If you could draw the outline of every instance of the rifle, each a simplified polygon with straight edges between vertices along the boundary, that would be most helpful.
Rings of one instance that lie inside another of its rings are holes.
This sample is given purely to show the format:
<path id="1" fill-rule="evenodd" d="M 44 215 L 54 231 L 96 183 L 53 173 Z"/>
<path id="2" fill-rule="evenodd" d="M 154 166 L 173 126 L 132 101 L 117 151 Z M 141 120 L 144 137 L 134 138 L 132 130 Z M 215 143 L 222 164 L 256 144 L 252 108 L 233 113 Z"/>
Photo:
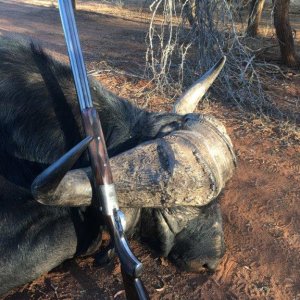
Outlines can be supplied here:
<path id="1" fill-rule="evenodd" d="M 96 204 L 105 220 L 117 254 L 121 264 L 121 270 L 127 299 L 133 300 L 138 299 L 149 299 L 148 294 L 140 278 L 142 271 L 142 265 L 133 254 L 129 246 L 124 233 L 125 216 L 119 208 L 115 188 L 104 138 L 98 113 L 93 105 L 89 87 L 88 80 L 81 49 L 73 10 L 71 0 L 58 0 L 59 6 L 59 10 L 66 41 L 71 67 L 73 74 L 83 122 L 83 126 L 87 137 L 82 143 L 88 143 L 88 149 L 94 180 L 94 187 L 96 199 Z"/>

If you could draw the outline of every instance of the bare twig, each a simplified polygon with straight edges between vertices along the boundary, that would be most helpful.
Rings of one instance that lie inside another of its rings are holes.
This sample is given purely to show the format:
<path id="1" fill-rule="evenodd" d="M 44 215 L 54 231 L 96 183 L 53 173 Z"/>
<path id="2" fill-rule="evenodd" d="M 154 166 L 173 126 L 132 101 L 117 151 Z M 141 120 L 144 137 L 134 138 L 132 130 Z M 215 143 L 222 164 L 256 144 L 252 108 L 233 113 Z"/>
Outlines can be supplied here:
<path id="1" fill-rule="evenodd" d="M 279 66 L 274 64 L 266 63 L 256 63 L 256 66 L 263 67 L 265 68 L 267 73 L 271 73 L 268 70 L 271 68 L 276 70 L 277 71 L 273 73 L 280 73 L 284 78 L 289 79 L 289 77 L 285 75 Z"/>
<path id="2" fill-rule="evenodd" d="M 96 76 L 97 75 L 105 73 L 113 73 L 126 76 L 129 77 L 137 78 L 141 79 L 145 78 L 142 76 L 136 75 L 132 73 L 124 71 L 113 69 L 103 69 L 101 70 L 93 70 L 89 72 L 88 71 L 88 75 Z"/>
<path id="3" fill-rule="evenodd" d="M 212 91 L 215 97 L 227 102 L 232 102 L 242 109 L 249 108 L 262 115 L 264 114 L 266 108 L 270 106 L 270 99 L 264 91 L 262 80 L 256 69 L 255 56 L 265 49 L 261 48 L 255 51 L 246 47 L 243 32 L 239 34 L 236 18 L 241 18 L 241 2 L 236 0 L 229 1 L 225 0 L 212 0 L 208 1 L 200 0 L 184 0 L 180 1 L 170 0 L 155 0 L 151 6 L 153 13 L 148 35 L 148 46 L 146 57 L 147 69 L 159 90 L 173 96 L 179 94 L 186 85 L 190 85 L 199 75 L 211 67 L 220 56 L 227 55 L 227 62 L 225 68 L 222 72 L 217 83 L 213 87 Z M 155 18 L 161 10 L 164 18 Z M 188 5 L 189 17 L 186 17 L 186 5 Z M 195 18 L 192 22 L 191 17 Z"/>

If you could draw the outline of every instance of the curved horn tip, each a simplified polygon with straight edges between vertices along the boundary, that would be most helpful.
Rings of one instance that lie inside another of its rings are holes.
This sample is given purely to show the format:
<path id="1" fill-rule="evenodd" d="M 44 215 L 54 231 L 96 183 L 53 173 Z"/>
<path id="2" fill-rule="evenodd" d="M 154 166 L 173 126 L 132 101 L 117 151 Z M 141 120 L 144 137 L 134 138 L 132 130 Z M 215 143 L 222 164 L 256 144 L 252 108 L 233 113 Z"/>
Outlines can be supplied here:
<path id="1" fill-rule="evenodd" d="M 48 197 L 50 194 L 55 192 L 56 188 L 59 184 L 62 179 L 65 175 L 73 166 L 78 159 L 87 148 L 90 143 L 94 138 L 90 136 L 88 136 L 80 142 L 47 168 L 40 174 L 36 177 L 32 183 L 31 188 L 32 195 L 38 197 L 44 194 Z"/>
<path id="2" fill-rule="evenodd" d="M 217 63 L 210 69 L 215 71 L 213 72 L 217 72 L 219 75 L 219 73 L 223 68 L 226 62 L 227 58 L 228 57 L 225 56 L 221 57 Z"/>
<path id="3" fill-rule="evenodd" d="M 218 76 L 222 69 L 226 61 L 226 56 L 224 56 L 199 79 L 174 103 L 173 112 L 180 114 L 184 114 L 191 113 L 195 110 L 199 102 L 213 83 Z"/>

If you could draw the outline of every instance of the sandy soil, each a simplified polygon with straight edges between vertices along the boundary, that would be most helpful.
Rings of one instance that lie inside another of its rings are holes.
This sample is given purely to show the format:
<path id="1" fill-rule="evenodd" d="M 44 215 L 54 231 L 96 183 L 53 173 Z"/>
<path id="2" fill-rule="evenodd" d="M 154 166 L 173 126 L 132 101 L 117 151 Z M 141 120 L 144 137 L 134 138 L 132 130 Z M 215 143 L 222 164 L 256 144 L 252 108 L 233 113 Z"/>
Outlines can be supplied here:
<path id="1" fill-rule="evenodd" d="M 179 272 L 169 261 L 160 258 L 153 252 L 132 240 L 133 250 L 145 265 L 143 280 L 153 299 L 283 299 L 300 300 L 300 207 L 299 203 L 300 189 L 300 155 L 299 138 L 294 131 L 282 130 L 283 125 L 275 122 L 262 123 L 260 119 L 249 118 L 235 109 L 220 102 L 213 102 L 202 106 L 202 111 L 219 117 L 226 125 L 234 144 L 238 158 L 238 167 L 234 177 L 227 186 L 220 199 L 223 212 L 227 251 L 217 271 L 213 274 L 196 274 Z M 147 101 L 148 108 L 156 110 L 170 109 L 171 100 L 159 98 L 152 94 L 147 95 L 139 93 L 148 82 L 138 77 L 143 69 L 144 53 L 145 49 L 144 42 L 147 24 L 143 16 L 137 17 L 133 12 L 98 5 L 95 1 L 85 1 L 79 4 L 77 19 L 85 56 L 91 71 L 99 70 L 98 78 L 107 86 L 116 92 L 142 105 Z M 91 257 L 68 261 L 32 283 L 17 289 L 3 299 L 9 300 L 24 299 L 125 299 L 118 264 L 112 264 L 104 268 L 99 268 Z M 38 38 L 45 47 L 62 59 L 66 59 L 64 41 L 57 9 L 51 6 L 51 1 L 1 0 L 0 5 L 0 33 Z M 289 110 L 299 113 L 300 85 L 299 72 L 282 68 L 287 79 L 274 78 L 273 74 L 268 88 L 280 104 L 288 103 Z M 299 37 L 296 45 L 300 49 Z"/>

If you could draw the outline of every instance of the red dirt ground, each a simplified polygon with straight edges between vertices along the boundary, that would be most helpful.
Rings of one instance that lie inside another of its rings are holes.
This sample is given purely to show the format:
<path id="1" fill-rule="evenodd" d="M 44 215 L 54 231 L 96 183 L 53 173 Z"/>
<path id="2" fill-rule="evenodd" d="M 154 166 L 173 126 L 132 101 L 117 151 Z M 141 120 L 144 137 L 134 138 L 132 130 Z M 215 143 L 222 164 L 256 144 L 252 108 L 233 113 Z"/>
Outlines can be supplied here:
<path id="1" fill-rule="evenodd" d="M 179 272 L 169 261 L 160 258 L 153 252 L 132 240 L 133 250 L 145 265 L 143 280 L 151 295 L 151 299 L 285 299 L 300 300 L 300 207 L 299 203 L 300 189 L 300 158 L 299 135 L 282 124 L 272 121 L 263 123 L 260 119 L 250 118 L 233 108 L 219 102 L 202 105 L 202 111 L 215 115 L 224 122 L 233 141 L 238 158 L 238 166 L 235 176 L 229 183 L 220 198 L 223 214 L 227 251 L 217 271 L 213 274 L 196 274 Z M 147 107 L 154 110 L 171 109 L 171 100 L 139 93 L 148 82 L 133 76 L 142 70 L 145 49 L 144 42 L 147 25 L 147 21 L 131 12 L 106 6 L 98 6 L 95 1 L 81 1 L 77 14 L 78 25 L 89 70 L 100 70 L 99 79 L 112 90 L 141 104 L 145 104 L 145 96 L 147 101 Z M 101 269 L 95 265 L 94 258 L 90 258 L 70 260 L 31 283 L 13 291 L 3 299 L 7 300 L 26 299 L 125 299 L 118 263 Z M 0 34 L 13 34 L 40 39 L 45 48 L 64 59 L 66 52 L 58 12 L 54 7 L 49 7 L 50 1 L 42 0 L 17 0 L 5 1 L 1 0 L 0 5 Z M 300 84 L 299 72 L 283 69 L 287 79 L 271 78 L 268 87 L 281 106 L 288 102 L 289 109 L 299 114 Z M 111 67 L 118 69 L 118 73 L 112 71 Z M 300 48 L 299 39 L 296 47 Z"/>

